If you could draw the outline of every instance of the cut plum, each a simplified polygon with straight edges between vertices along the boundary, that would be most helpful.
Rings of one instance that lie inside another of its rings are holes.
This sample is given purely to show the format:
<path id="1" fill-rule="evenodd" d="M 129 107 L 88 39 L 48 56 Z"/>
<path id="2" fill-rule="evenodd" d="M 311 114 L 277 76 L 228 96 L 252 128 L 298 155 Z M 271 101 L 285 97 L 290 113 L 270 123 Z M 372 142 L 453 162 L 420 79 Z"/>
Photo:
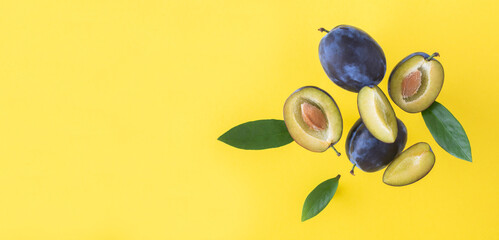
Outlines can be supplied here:
<path id="1" fill-rule="evenodd" d="M 418 181 L 429 173 L 435 164 L 435 156 L 428 143 L 420 142 L 407 149 L 395 158 L 391 164 L 386 169 L 383 176 L 383 182 L 392 186 L 404 186 Z"/>
<path id="2" fill-rule="evenodd" d="M 299 89 L 289 96 L 284 105 L 284 120 L 289 133 L 296 143 L 309 150 L 315 152 L 322 152 L 326 150 L 331 146 L 338 142 L 341 137 L 343 126 L 342 118 L 339 109 L 334 100 L 330 95 L 323 90 L 316 87 L 308 86 Z"/>
<path id="3" fill-rule="evenodd" d="M 440 92 L 443 85 L 444 77 L 443 67 L 439 61 L 434 58 L 440 55 L 437 52 L 430 56 L 426 53 L 418 52 L 410 55 L 403 59 L 393 70 L 389 78 L 388 88 L 388 92 L 393 102 L 403 110 L 410 113 L 415 113 L 420 112 L 428 108 L 436 99 Z"/>
<path id="4" fill-rule="evenodd" d="M 378 86 L 372 86 L 374 87 L 367 86 L 362 88 L 358 95 L 357 101 L 359 113 L 363 122 L 374 137 L 386 143 L 393 143 L 397 136 L 398 132 L 396 115 L 388 99 Z"/>

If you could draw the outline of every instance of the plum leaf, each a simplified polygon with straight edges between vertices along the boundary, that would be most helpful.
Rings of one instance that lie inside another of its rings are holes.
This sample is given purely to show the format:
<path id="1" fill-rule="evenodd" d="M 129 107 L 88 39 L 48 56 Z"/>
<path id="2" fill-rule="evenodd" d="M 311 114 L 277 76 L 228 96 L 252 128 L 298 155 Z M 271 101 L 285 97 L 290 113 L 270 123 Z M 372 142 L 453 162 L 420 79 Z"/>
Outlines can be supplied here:
<path id="1" fill-rule="evenodd" d="M 283 120 L 269 119 L 260 120 L 243 123 L 231 129 L 219 137 L 218 140 L 237 148 L 249 150 L 257 150 L 280 147 L 293 142 L 293 140 L 289 133 Z"/>
<path id="2" fill-rule="evenodd" d="M 437 143 L 447 152 L 456 157 L 467 161 L 472 162 L 472 159 L 470 143 L 464 129 L 457 119 L 441 104 L 435 101 L 430 107 L 422 112 L 422 116 L 428 129 Z"/>
<path id="3" fill-rule="evenodd" d="M 335 178 L 328 179 L 317 186 L 307 197 L 303 206 L 301 222 L 305 221 L 315 216 L 321 212 L 328 204 L 333 197 L 337 189 L 340 177 L 338 174 Z"/>

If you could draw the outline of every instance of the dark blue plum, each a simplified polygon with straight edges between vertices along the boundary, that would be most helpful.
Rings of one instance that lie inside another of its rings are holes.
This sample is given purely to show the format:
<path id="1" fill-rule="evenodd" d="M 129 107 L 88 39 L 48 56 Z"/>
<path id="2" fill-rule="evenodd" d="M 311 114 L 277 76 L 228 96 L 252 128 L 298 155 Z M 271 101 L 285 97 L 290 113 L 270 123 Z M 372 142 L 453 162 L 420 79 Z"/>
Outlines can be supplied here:
<path id="1" fill-rule="evenodd" d="M 349 91 L 355 92 L 359 92 L 362 87 L 370 85 L 376 85 L 380 83 L 384 76 L 386 71 L 386 59 L 382 49 L 375 40 L 362 30 L 352 26 L 345 25 L 341 25 L 334 28 L 322 38 L 319 47 L 319 57 L 321 64 L 327 75 L 335 84 Z"/>
<path id="2" fill-rule="evenodd" d="M 352 127 L 350 130 L 346 140 L 346 151 L 348 159 L 357 167 L 366 172 L 374 172 L 382 169 L 394 160 L 395 156 L 403 150 L 407 141 L 407 130 L 404 124 L 397 118 L 398 128 L 398 134 L 394 143 L 385 143 L 375 138 L 365 126 L 365 125 L 360 118 Z"/>

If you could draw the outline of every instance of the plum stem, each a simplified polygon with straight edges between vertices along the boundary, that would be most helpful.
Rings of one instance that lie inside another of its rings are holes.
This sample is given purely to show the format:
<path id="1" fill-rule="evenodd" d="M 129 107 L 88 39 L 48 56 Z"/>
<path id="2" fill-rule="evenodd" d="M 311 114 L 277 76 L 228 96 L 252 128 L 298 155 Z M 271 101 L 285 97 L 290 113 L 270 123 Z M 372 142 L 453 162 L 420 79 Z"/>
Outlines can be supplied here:
<path id="1" fill-rule="evenodd" d="M 336 150 L 333 145 L 329 146 L 336 152 L 337 156 L 341 156 L 341 153 Z"/>
<path id="2" fill-rule="evenodd" d="M 355 176 L 354 171 L 354 170 L 356 166 L 356 164 L 354 164 L 350 172 L 353 176 Z"/>
<path id="3" fill-rule="evenodd" d="M 324 28 L 319 28 L 318 31 L 323 32 L 329 33 L 329 31 Z"/>
<path id="4" fill-rule="evenodd" d="M 433 53 L 433 54 L 424 60 L 428 61 L 432 60 L 431 59 L 435 57 L 439 57 L 441 55 L 437 52 Z"/>

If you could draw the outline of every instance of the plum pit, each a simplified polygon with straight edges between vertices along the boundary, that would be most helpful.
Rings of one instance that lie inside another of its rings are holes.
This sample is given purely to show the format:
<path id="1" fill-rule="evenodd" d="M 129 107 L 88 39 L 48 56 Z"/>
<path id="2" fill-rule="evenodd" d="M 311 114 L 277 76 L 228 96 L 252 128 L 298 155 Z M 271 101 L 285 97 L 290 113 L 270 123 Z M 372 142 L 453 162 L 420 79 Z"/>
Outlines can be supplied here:
<path id="1" fill-rule="evenodd" d="M 305 102 L 301 104 L 301 115 L 303 120 L 307 125 L 310 128 L 316 131 L 318 131 L 326 129 L 327 125 L 327 120 L 322 110 L 315 106 L 307 102 Z"/>
<path id="2" fill-rule="evenodd" d="M 405 77 L 402 82 L 402 95 L 404 99 L 405 99 L 409 98 L 415 95 L 418 91 L 422 84 L 422 75 L 421 71 L 417 70 L 412 72 Z"/>

